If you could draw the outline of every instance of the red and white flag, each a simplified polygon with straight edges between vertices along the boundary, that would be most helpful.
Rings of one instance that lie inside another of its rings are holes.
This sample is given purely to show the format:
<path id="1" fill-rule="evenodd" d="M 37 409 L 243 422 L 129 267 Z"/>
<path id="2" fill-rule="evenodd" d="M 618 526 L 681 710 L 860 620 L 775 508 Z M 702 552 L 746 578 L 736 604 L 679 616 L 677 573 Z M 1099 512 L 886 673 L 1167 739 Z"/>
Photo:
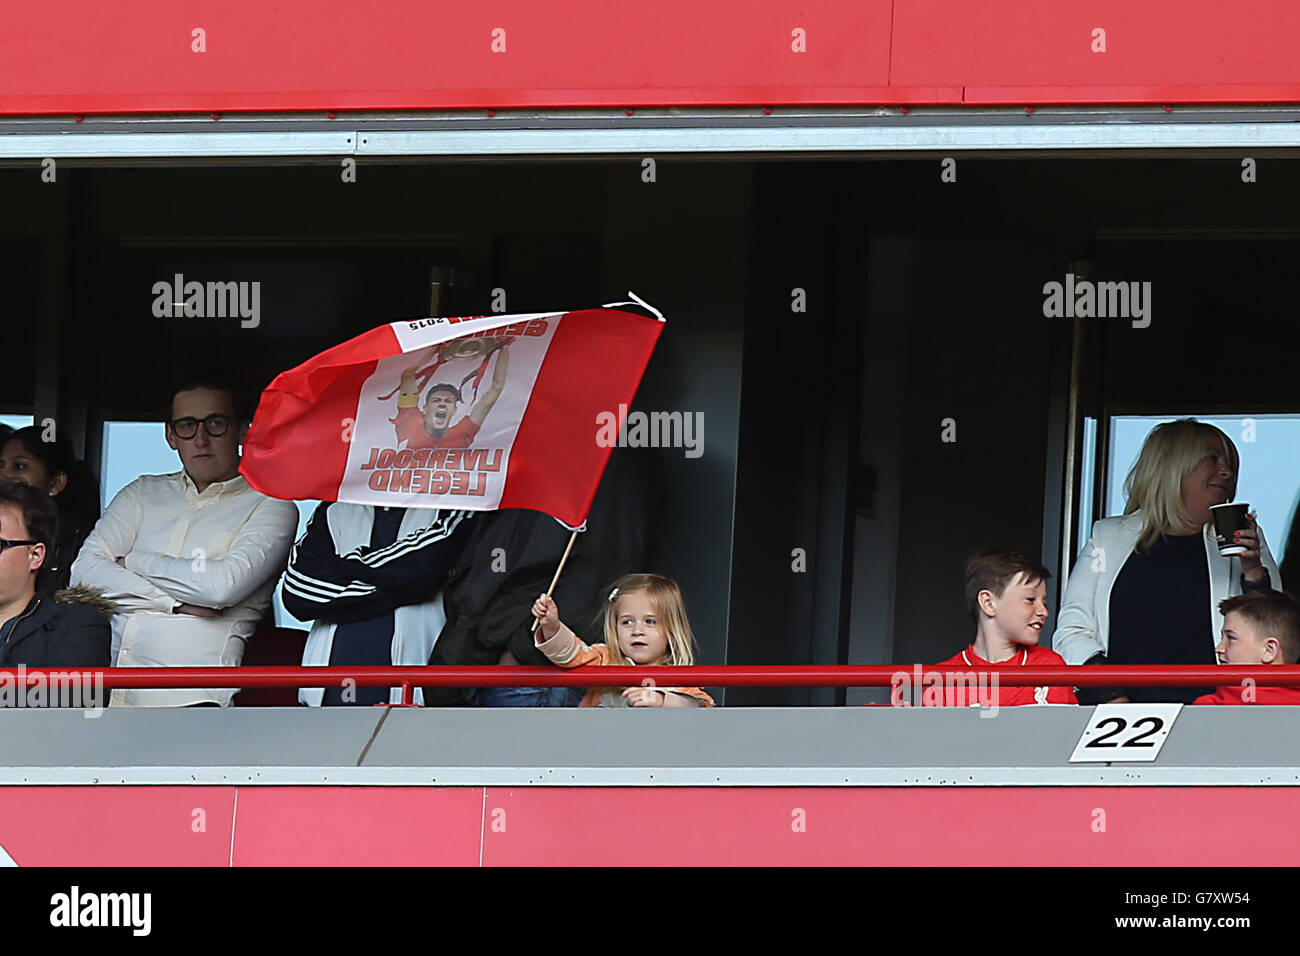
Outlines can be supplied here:
<path id="1" fill-rule="evenodd" d="M 663 320 L 607 307 L 582 311 L 412 320 L 377 327 L 277 376 L 263 393 L 244 446 L 241 472 L 255 489 L 276 498 L 332 500 L 373 505 L 470 509 L 527 508 L 548 513 L 572 528 L 584 523 L 604 468 L 663 325 Z"/>

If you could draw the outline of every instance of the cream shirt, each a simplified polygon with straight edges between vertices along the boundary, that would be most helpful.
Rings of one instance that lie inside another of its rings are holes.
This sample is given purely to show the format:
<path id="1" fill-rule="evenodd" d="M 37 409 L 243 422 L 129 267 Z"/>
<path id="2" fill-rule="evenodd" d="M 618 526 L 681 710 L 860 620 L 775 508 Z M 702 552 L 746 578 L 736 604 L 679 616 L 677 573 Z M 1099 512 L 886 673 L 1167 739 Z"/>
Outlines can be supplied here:
<path id="1" fill-rule="evenodd" d="M 270 498 L 252 489 L 242 476 L 209 485 L 200 495 L 186 473 L 142 476 L 119 492 L 89 535 L 71 570 L 72 583 L 98 588 L 119 607 L 112 619 L 112 664 L 122 667 L 190 666 L 238 666 L 246 643 L 269 606 L 275 585 L 284 568 L 299 516 L 294 503 Z M 110 706 L 173 706 L 212 701 L 228 706 L 235 689 L 172 689 L 166 690 L 113 690 Z M 172 613 L 182 603 L 222 610 L 221 617 L 211 619 Z"/>

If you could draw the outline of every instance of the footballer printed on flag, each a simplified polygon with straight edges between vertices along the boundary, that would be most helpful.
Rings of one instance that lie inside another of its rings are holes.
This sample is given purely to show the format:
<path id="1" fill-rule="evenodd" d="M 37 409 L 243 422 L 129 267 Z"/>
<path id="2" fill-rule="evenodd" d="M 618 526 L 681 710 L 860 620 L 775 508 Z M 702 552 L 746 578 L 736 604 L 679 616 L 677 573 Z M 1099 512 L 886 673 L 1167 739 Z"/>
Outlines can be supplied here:
<path id="1" fill-rule="evenodd" d="M 593 441 L 592 423 L 602 410 L 630 404 L 662 327 L 662 320 L 607 307 L 570 312 L 420 319 L 381 325 L 278 376 L 264 392 L 247 439 L 241 473 L 261 492 L 281 498 L 315 498 L 394 507 L 442 507 L 477 510 L 517 507 L 545 511 L 573 528 L 583 523 L 610 452 Z"/>
<path id="2" fill-rule="evenodd" d="M 484 319 L 426 319 L 393 325 L 403 352 L 379 360 L 373 374 L 362 384 L 347 465 L 339 491 L 339 500 L 394 506 L 448 506 L 490 510 L 500 507 L 512 449 L 539 371 L 563 312 L 513 315 L 505 326 L 500 315 Z"/>

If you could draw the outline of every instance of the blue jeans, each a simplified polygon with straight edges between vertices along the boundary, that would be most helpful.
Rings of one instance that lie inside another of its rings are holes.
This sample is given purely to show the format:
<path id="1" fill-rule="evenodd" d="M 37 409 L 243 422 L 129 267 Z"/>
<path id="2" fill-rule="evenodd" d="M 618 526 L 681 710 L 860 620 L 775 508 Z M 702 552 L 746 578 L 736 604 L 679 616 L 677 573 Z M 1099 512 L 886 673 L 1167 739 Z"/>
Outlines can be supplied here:
<path id="1" fill-rule="evenodd" d="M 547 687 L 487 687 L 478 689 L 469 702 L 469 706 L 488 707 L 575 707 L 579 705 L 585 693 L 583 688 Z"/>

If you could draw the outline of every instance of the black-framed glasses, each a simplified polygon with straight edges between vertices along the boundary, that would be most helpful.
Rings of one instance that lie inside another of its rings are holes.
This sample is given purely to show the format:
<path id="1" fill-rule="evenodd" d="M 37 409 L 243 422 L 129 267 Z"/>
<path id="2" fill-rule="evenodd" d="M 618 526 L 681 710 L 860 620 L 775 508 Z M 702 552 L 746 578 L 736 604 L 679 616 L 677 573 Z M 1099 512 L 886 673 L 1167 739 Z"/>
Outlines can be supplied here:
<path id="1" fill-rule="evenodd" d="M 200 420 L 192 417 L 185 417 L 172 420 L 168 423 L 175 434 L 182 439 L 192 439 L 197 433 L 200 423 L 209 436 L 220 437 L 226 433 L 233 421 L 233 417 L 222 414 L 212 414 Z"/>
<path id="2" fill-rule="evenodd" d="M 20 546 L 27 546 L 39 544 L 40 542 L 33 540 L 16 540 L 0 538 L 0 554 L 9 548 Z"/>

